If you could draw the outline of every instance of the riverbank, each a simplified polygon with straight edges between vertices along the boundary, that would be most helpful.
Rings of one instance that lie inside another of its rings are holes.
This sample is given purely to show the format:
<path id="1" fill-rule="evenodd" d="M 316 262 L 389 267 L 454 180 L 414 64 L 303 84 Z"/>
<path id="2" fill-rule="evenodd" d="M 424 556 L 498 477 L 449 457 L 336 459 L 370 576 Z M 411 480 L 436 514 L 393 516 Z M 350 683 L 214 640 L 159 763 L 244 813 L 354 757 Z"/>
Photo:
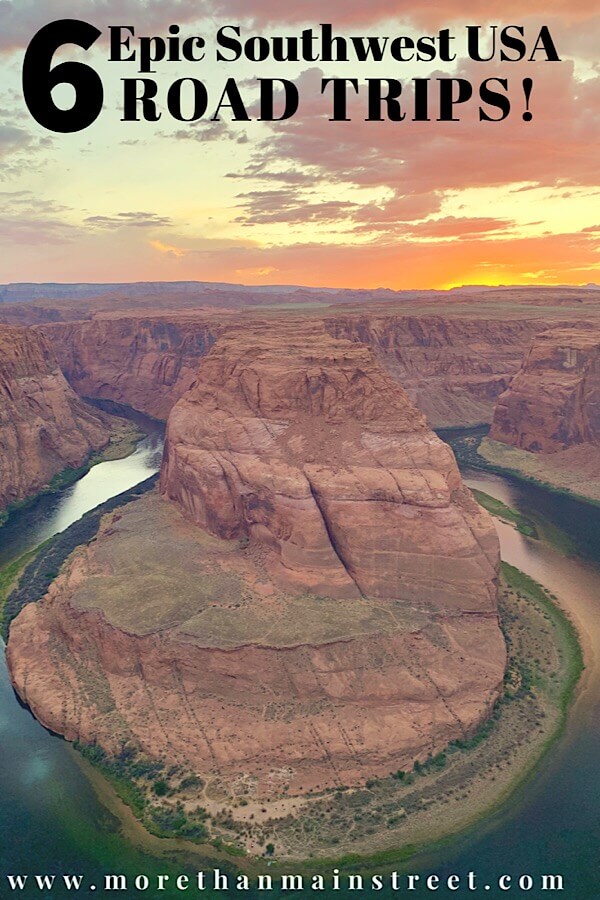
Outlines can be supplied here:
<path id="1" fill-rule="evenodd" d="M 552 588 L 577 623 L 585 645 L 586 671 L 576 690 L 576 702 L 569 701 L 568 729 L 555 747 L 556 736 L 518 782 L 516 770 L 505 794 L 456 834 L 433 844 L 437 830 L 417 845 L 392 841 L 386 851 L 360 856 L 335 844 L 327 858 L 315 856 L 301 863 L 300 870 L 322 871 L 329 865 L 352 871 L 406 869 L 420 873 L 466 871 L 476 865 L 481 881 L 491 881 L 507 866 L 514 872 L 563 872 L 569 897 L 592 897 L 597 886 L 593 867 L 580 865 L 582 840 L 596 844 L 595 824 L 600 795 L 595 776 L 600 743 L 598 698 L 600 681 L 600 627 L 597 614 L 597 569 L 577 558 L 580 540 L 593 529 L 597 514 L 591 505 L 552 499 L 553 494 L 484 474 L 475 481 L 484 492 L 498 495 L 508 506 L 522 510 L 539 528 L 538 509 L 560 523 L 566 511 L 578 522 L 573 550 L 568 556 L 555 553 L 545 540 L 532 540 L 498 520 L 503 556 Z M 148 833 L 98 770 L 91 767 L 71 745 L 47 734 L 17 702 L 4 671 L 4 686 L 0 721 L 4 723 L 0 785 L 5 799 L 0 820 L 6 839 L 0 867 L 5 871 L 31 871 L 31 859 L 36 858 L 39 871 L 51 871 L 57 857 L 72 871 L 82 871 L 98 884 L 106 871 L 125 871 L 131 879 L 138 873 L 193 871 L 216 862 L 223 872 L 241 868 L 276 874 L 285 871 L 275 843 L 275 861 L 261 857 L 241 859 L 179 838 L 158 838 Z M 11 541 L 11 555 L 3 554 L 9 564 L 35 541 L 41 542 L 81 514 L 83 498 L 65 491 L 57 509 L 52 504 L 50 529 L 39 515 L 33 525 L 29 515 L 14 523 L 27 531 L 27 542 Z M 113 489 L 133 472 L 118 475 L 109 463 L 105 474 Z M 139 457 L 138 467 L 155 465 L 156 448 Z"/>
<path id="2" fill-rule="evenodd" d="M 588 445 L 574 446 L 568 450 L 551 454 L 531 453 L 485 437 L 478 446 L 477 453 L 485 466 L 490 470 L 520 478 L 543 488 L 600 507 L 600 451 Z"/>
<path id="3" fill-rule="evenodd" d="M 19 585 L 22 574 L 29 563 L 37 556 L 42 547 L 38 547 L 24 554 L 1 569 L 0 570 L 0 622 L 2 621 L 5 603 L 10 595 Z"/>
<path id="4" fill-rule="evenodd" d="M 561 496 L 596 507 L 600 507 L 600 466 L 598 473 L 598 480 L 589 481 L 582 466 L 584 461 L 573 458 L 570 463 L 572 467 L 569 474 L 561 468 L 552 468 L 552 455 L 533 454 L 492 440 L 488 437 L 489 425 L 475 428 L 438 429 L 436 433 L 452 447 L 459 465 L 463 468 L 473 468 L 508 477 L 556 495 Z M 579 453 L 582 448 L 572 448 Z"/>
<path id="5" fill-rule="evenodd" d="M 44 597 L 51 583 L 57 576 L 62 565 L 75 548 L 93 540 L 98 530 L 102 517 L 122 505 L 141 496 L 155 486 L 158 475 L 153 475 L 146 480 L 103 503 L 87 513 L 63 531 L 9 564 L 0 571 L 0 631 L 5 639 L 11 622 L 27 604 L 37 602 Z"/>
<path id="6" fill-rule="evenodd" d="M 163 855 L 168 848 L 201 857 L 227 858 L 244 868 L 259 868 L 268 846 L 272 844 L 274 873 L 282 859 L 294 860 L 310 869 L 334 859 L 333 865 L 395 864 L 413 853 L 470 826 L 491 814 L 531 773 L 560 733 L 581 669 L 581 654 L 572 624 L 553 604 L 550 593 L 511 567 L 505 567 L 501 609 L 503 625 L 512 651 L 503 700 L 495 711 L 491 723 L 410 772 L 392 774 L 387 778 L 368 781 L 364 789 L 339 791 L 309 797 L 305 805 L 284 792 L 267 805 L 254 802 L 242 782 L 233 792 L 215 781 L 200 786 L 185 781 L 194 773 L 171 772 L 163 766 L 153 772 L 151 768 L 135 780 L 128 771 L 113 773 L 112 786 L 98 773 L 93 780 L 102 802 L 118 815 L 127 838 L 145 851 Z M 22 579 L 26 590 L 19 602 L 36 601 L 48 588 L 38 577 L 51 578 L 73 546 L 85 541 L 79 521 L 67 537 L 57 558 L 50 542 L 37 562 L 37 577 Z M 150 815 L 150 831 L 124 809 L 119 793 L 141 817 Z M 113 498 L 93 513 L 101 514 L 127 501 L 127 496 Z M 210 843 L 206 843 L 204 829 L 210 830 Z M 27 566 L 37 561 L 29 554 Z M 243 847 L 250 855 L 242 860 Z"/>
<path id="7" fill-rule="evenodd" d="M 145 758 L 138 748 L 126 747 L 118 758 L 109 758 L 97 748 L 81 748 L 85 757 L 108 779 L 107 792 L 127 803 L 140 822 L 137 837 L 146 849 L 148 840 L 173 839 L 206 856 L 216 850 L 238 860 L 247 853 L 250 867 L 272 846 L 277 858 L 298 861 L 368 857 L 397 859 L 410 846 L 430 846 L 434 841 L 464 829 L 496 808 L 533 768 L 559 734 L 581 667 L 581 654 L 572 624 L 553 603 L 550 593 L 512 567 L 504 566 L 500 609 L 502 625 L 510 653 L 503 698 L 476 735 L 466 735 L 435 756 L 408 771 L 391 773 L 385 778 L 367 780 L 363 789 L 340 789 L 304 797 L 289 796 L 282 785 L 270 801 L 254 800 L 251 781 L 240 777 L 233 786 L 214 778 L 203 781 L 197 775 Z M 9 595 L 5 611 L 5 627 L 24 605 L 42 598 L 65 560 L 76 547 L 95 538 L 102 516 L 151 488 L 156 476 L 94 509 L 36 551 L 16 561 L 3 572 L 6 583 L 17 575 L 14 566 L 23 573 L 19 584 Z"/>
<path id="8" fill-rule="evenodd" d="M 499 500 L 484 492 L 477 489 L 472 489 L 472 492 L 479 504 L 494 516 L 507 523 L 513 526 L 524 535 L 529 537 L 538 538 L 537 530 L 533 522 L 516 510 Z"/>
<path id="9" fill-rule="evenodd" d="M 10 518 L 17 512 L 26 509 L 36 502 L 41 496 L 57 494 L 81 480 L 92 468 L 100 463 L 124 459 L 130 456 L 144 437 L 144 432 L 134 423 L 126 419 L 111 414 L 111 431 L 108 444 L 101 450 L 92 454 L 82 466 L 75 468 L 69 467 L 56 474 L 46 487 L 32 495 L 10 505 L 0 511 L 0 529 L 9 522 Z"/>
<path id="10" fill-rule="evenodd" d="M 267 802 L 253 800 L 250 783 L 224 784 L 215 779 L 204 782 L 197 776 L 145 758 L 134 748 L 125 748 L 119 759 L 110 759 L 96 748 L 81 748 L 86 759 L 108 778 L 102 798 L 118 814 L 117 798 L 127 803 L 139 820 L 137 833 L 128 822 L 128 836 L 147 850 L 149 840 L 172 839 L 205 856 L 215 852 L 239 859 L 248 852 L 250 858 L 243 864 L 252 866 L 271 844 L 276 858 L 302 861 L 352 856 L 397 859 L 411 846 L 423 846 L 464 829 L 499 805 L 533 768 L 559 734 L 581 669 L 581 653 L 572 624 L 552 602 L 551 594 L 514 568 L 504 566 L 500 613 L 510 655 L 503 697 L 491 717 L 474 736 L 469 734 L 423 764 L 416 764 L 412 771 L 390 773 L 388 778 L 368 780 L 363 789 L 341 790 L 299 798 L 288 796 L 284 790 Z M 27 603 L 39 601 L 72 549 L 94 538 L 102 516 L 152 487 L 155 477 L 93 510 L 43 547 L 7 567 L 0 576 L 7 584 L 19 566 L 24 576 L 7 601 L 5 624 Z"/>

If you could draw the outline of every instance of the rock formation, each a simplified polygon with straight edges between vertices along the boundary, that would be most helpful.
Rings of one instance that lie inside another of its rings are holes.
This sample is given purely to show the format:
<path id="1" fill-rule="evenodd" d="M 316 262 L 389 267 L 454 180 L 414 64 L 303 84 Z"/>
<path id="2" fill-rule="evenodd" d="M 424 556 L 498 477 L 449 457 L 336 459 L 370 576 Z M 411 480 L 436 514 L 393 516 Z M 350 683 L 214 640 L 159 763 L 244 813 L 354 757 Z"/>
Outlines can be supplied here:
<path id="1" fill-rule="evenodd" d="M 248 341 L 245 331 L 230 329 L 200 366 L 196 386 L 176 405 L 169 419 L 161 482 L 163 491 L 194 522 L 220 538 L 256 538 L 276 552 L 281 577 L 335 595 L 424 599 L 424 589 L 435 593 L 435 607 L 462 608 L 489 612 L 494 606 L 495 588 L 489 578 L 497 550 L 495 534 L 463 488 L 451 450 L 431 432 L 402 389 L 380 369 L 368 347 L 330 338 L 319 323 L 299 328 L 295 323 L 263 331 Z M 445 532 L 444 542 L 428 552 L 438 521 Z M 458 579 L 449 572 L 460 567 Z"/>
<path id="2" fill-rule="evenodd" d="M 463 486 L 452 452 L 428 429 L 424 419 L 366 346 L 329 336 L 321 325 L 277 324 L 252 333 L 232 327 L 200 362 L 196 382 L 170 413 L 162 478 L 163 499 L 153 493 L 107 517 L 97 540 L 77 553 L 42 601 L 26 607 L 11 627 L 7 658 L 16 689 L 42 722 L 70 739 L 97 741 L 112 751 L 133 739 L 148 753 L 225 783 L 245 778 L 261 797 L 289 785 L 291 792 L 364 782 L 368 777 L 405 767 L 473 731 L 489 713 L 502 684 L 506 652 L 495 609 L 499 548 L 492 522 Z"/>
<path id="3" fill-rule="evenodd" d="M 159 419 L 166 419 L 170 409 L 193 382 L 199 359 L 209 350 L 222 328 L 219 321 L 228 317 L 222 312 L 217 318 L 209 313 L 180 312 L 166 314 L 152 313 L 146 315 L 106 314 L 89 321 L 42 326 L 41 330 L 52 343 L 62 370 L 76 392 L 84 397 L 109 400 L 120 403 Z"/>
<path id="4" fill-rule="evenodd" d="M 56 474 L 68 467 L 80 467 L 92 453 L 109 442 L 109 430 L 106 417 L 90 408 L 75 394 L 66 381 L 46 340 L 38 333 L 27 328 L 0 326 L 0 509 L 22 499 L 46 486 Z"/>
<path id="5" fill-rule="evenodd" d="M 585 328 L 551 329 L 536 336 L 509 388 L 498 400 L 490 436 L 494 440 L 536 453 L 555 453 L 580 444 L 600 445 L 600 331 L 598 327 L 589 326 Z"/>

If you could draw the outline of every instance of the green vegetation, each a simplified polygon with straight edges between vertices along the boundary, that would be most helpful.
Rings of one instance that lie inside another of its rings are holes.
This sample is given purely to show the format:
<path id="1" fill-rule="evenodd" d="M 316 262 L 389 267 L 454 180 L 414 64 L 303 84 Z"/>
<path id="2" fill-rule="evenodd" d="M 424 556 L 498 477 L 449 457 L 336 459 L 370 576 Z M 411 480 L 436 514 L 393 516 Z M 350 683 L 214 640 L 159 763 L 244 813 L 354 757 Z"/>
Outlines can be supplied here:
<path id="1" fill-rule="evenodd" d="M 413 763 L 412 770 L 398 769 L 388 776 L 369 778 L 363 787 L 343 787 L 311 795 L 306 806 L 278 817 L 236 816 L 225 804 L 246 808 L 249 802 L 223 793 L 223 809 L 209 815 L 197 802 L 209 793 L 199 777 L 146 759 L 130 750 L 111 760 L 96 748 L 83 748 L 83 752 L 109 779 L 117 791 L 151 833 L 161 837 L 185 837 L 235 856 L 244 856 L 243 844 L 249 839 L 268 856 L 293 854 L 304 859 L 314 855 L 321 867 L 326 852 L 338 867 L 400 862 L 416 852 L 410 843 L 413 836 L 431 828 L 432 839 L 465 826 L 505 798 L 529 774 L 560 733 L 584 663 L 575 628 L 545 588 L 513 567 L 503 563 L 500 617 L 509 655 L 503 691 L 489 717 L 476 732 L 455 739 L 442 751 Z M 310 870 L 314 863 L 309 858 L 302 868 Z M 380 849 L 383 838 L 389 842 L 389 849 Z M 275 801 L 286 797 L 283 789 Z"/>
<path id="2" fill-rule="evenodd" d="M 348 863 L 368 866 L 407 859 L 415 849 L 408 846 L 413 837 L 429 829 L 433 839 L 467 825 L 505 799 L 516 786 L 527 777 L 562 730 L 566 714 L 583 667 L 582 655 L 575 630 L 567 616 L 552 601 L 552 594 L 511 566 L 503 565 L 499 612 L 509 655 L 504 690 L 487 719 L 476 732 L 454 739 L 443 751 L 415 762 L 411 771 L 397 770 L 386 777 L 370 778 L 363 787 L 327 792 L 313 799 L 301 814 L 268 820 L 262 826 L 276 846 L 305 857 L 311 850 L 321 863 L 327 850 L 338 866 Z M 360 849 L 361 856 L 352 852 L 334 858 L 336 849 L 349 851 L 352 846 Z M 391 848 L 380 850 L 384 836 Z"/>
<path id="3" fill-rule="evenodd" d="M 510 478 L 562 497 L 592 505 L 598 505 L 593 501 L 529 476 L 522 472 L 494 464 L 479 453 L 479 448 L 488 431 L 486 427 L 478 429 L 439 431 L 439 435 L 451 446 L 461 467 L 478 469 Z M 480 491 L 472 490 L 479 502 L 494 515 L 512 523 L 525 535 L 537 538 L 547 543 L 566 556 L 585 554 L 585 549 L 563 529 L 536 511 L 531 518 L 497 501 Z M 526 527 L 530 525 L 536 534 L 529 534 Z M 520 518 L 518 523 L 510 513 Z M 491 504 L 499 504 L 492 508 Z"/>
<path id="4" fill-rule="evenodd" d="M 300 855 L 341 852 L 336 866 L 365 861 L 355 853 L 342 855 L 343 851 L 357 847 L 373 861 L 397 863 L 415 851 L 405 843 L 422 830 L 430 807 L 433 835 L 452 830 L 472 807 L 480 816 L 479 793 L 497 779 L 505 778 L 490 802 L 498 802 L 519 779 L 523 779 L 560 732 L 584 663 L 574 626 L 543 587 L 513 567 L 503 563 L 503 593 L 499 609 L 509 655 L 503 695 L 480 730 L 452 741 L 443 751 L 383 777 L 369 779 L 363 788 L 341 788 L 312 797 L 302 812 L 260 821 L 235 818 L 229 809 L 211 816 L 200 803 L 206 785 L 199 776 L 145 757 L 138 748 L 126 744 L 117 756 L 109 756 L 99 746 L 75 746 L 104 776 L 149 832 L 158 837 L 174 837 L 210 845 L 232 856 L 242 857 L 244 839 L 258 840 L 268 855 L 291 852 Z M 40 599 L 74 547 L 94 539 L 102 516 L 152 488 L 155 477 L 94 510 L 64 532 L 0 571 L 0 607 L 6 602 L 7 621 L 27 603 Z M 530 521 L 504 504 L 499 504 L 502 518 L 524 526 Z M 392 848 L 375 853 L 384 834 Z M 497 501 L 482 493 L 487 503 Z M 234 805 L 248 806 L 247 799 Z"/>
<path id="5" fill-rule="evenodd" d="M 9 596 L 13 590 L 18 584 L 22 573 L 30 561 L 35 558 L 38 552 L 41 548 L 39 547 L 26 553 L 17 559 L 13 561 L 0 570 L 0 619 L 1 619 L 5 604 Z"/>
<path id="6" fill-rule="evenodd" d="M 82 756 L 103 774 L 121 800 L 129 807 L 150 833 L 158 837 L 179 837 L 197 843 L 206 842 L 210 834 L 205 823 L 208 816 L 205 809 L 195 803 L 190 803 L 189 790 L 185 785 L 189 783 L 189 776 L 184 776 L 176 766 L 166 770 L 164 763 L 144 757 L 135 746 L 127 743 L 116 756 L 109 755 L 98 745 L 88 745 L 76 742 L 74 746 Z M 198 779 L 201 788 L 203 783 Z"/>
<path id="7" fill-rule="evenodd" d="M 600 507 L 600 500 L 598 496 L 598 479 L 590 473 L 580 472 L 578 465 L 557 466 L 554 454 L 543 454 L 531 453 L 486 437 L 478 443 L 477 454 L 480 461 L 479 466 L 503 475 L 508 475 L 515 479 L 534 485 L 554 494 L 577 500 L 595 507 Z"/>
<path id="8" fill-rule="evenodd" d="M 153 788 L 154 793 L 158 796 L 165 796 L 168 792 L 169 788 L 168 784 L 164 779 L 160 779 L 154 783 Z"/>
<path id="9" fill-rule="evenodd" d="M 517 510 L 508 506 L 501 501 L 477 489 L 473 489 L 472 492 L 480 505 L 493 515 L 500 519 L 513 525 L 523 534 L 529 537 L 538 538 L 538 532 L 533 522 L 527 518 Z"/>
<path id="10" fill-rule="evenodd" d="M 553 595 L 533 579 L 515 567 L 503 562 L 502 571 L 505 581 L 519 596 L 528 598 L 540 608 L 554 627 L 563 645 L 562 654 L 564 665 L 564 676 L 560 679 L 558 688 L 559 706 L 564 721 L 577 685 L 585 667 L 582 649 L 575 626 L 567 615 L 552 599 Z"/>
<path id="11" fill-rule="evenodd" d="M 521 482 L 527 483 L 556 495 L 576 500 L 596 507 L 600 506 L 600 501 L 565 487 L 561 487 L 541 477 L 533 475 L 513 466 L 499 463 L 488 458 L 494 451 L 500 448 L 503 455 L 509 454 L 514 455 L 515 449 L 488 439 L 489 425 L 480 428 L 466 429 L 438 429 L 437 434 L 452 447 L 457 460 L 461 468 L 467 467 L 483 470 L 491 473 L 509 477 Z M 479 451 L 484 439 L 486 455 Z M 529 457 L 536 454 L 525 454 Z"/>

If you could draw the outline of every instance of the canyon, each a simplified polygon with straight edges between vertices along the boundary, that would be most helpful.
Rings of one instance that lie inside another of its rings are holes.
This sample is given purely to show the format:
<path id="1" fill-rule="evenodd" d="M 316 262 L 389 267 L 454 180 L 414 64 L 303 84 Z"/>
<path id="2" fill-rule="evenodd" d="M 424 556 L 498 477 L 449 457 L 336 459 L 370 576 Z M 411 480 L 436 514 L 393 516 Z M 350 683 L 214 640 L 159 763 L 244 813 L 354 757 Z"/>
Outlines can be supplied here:
<path id="1" fill-rule="evenodd" d="M 48 341 L 39 333 L 31 329 L 0 325 L 0 513 L 6 507 L 22 500 L 46 487 L 52 478 L 66 469 L 81 467 L 93 452 L 102 448 L 109 442 L 111 425 L 110 418 L 86 405 L 69 385 L 59 367 Z"/>
<path id="2" fill-rule="evenodd" d="M 538 317 L 515 317 L 510 323 L 486 315 L 484 310 L 465 315 L 448 310 L 443 314 L 397 314 L 382 311 L 365 314 L 332 315 L 325 318 L 326 328 L 332 335 L 363 343 L 373 348 L 382 364 L 402 386 L 434 428 L 470 426 L 490 421 L 497 397 L 507 388 L 513 375 L 517 371 L 526 348 L 541 326 Z"/>
<path id="3" fill-rule="evenodd" d="M 534 336 L 550 326 L 571 327 L 573 322 L 590 317 L 589 306 L 572 311 L 573 320 L 565 316 L 562 306 L 551 310 L 514 307 L 509 321 L 483 304 L 451 305 L 430 311 L 411 301 L 398 310 L 396 304 L 380 303 L 365 313 L 351 305 L 330 307 L 326 312 L 311 308 L 304 311 L 213 309 L 131 312 L 99 312 L 82 321 L 52 323 L 34 326 L 51 341 L 63 372 L 74 389 L 83 397 L 114 400 L 164 421 L 173 405 L 193 383 L 198 363 L 222 333 L 231 327 L 245 327 L 249 337 L 278 322 L 284 327 L 292 322 L 321 321 L 330 336 L 368 345 L 388 372 L 397 380 L 434 427 L 459 427 L 491 422 L 497 398 L 506 390 Z"/>
<path id="4" fill-rule="evenodd" d="M 499 550 L 491 520 L 463 485 L 452 452 L 430 429 L 494 422 L 482 453 L 501 447 L 530 459 L 584 452 L 597 441 L 597 291 L 509 291 L 392 297 L 383 291 L 366 306 L 353 297 L 322 297 L 320 309 L 293 289 L 288 309 L 252 296 L 244 305 L 233 301 L 226 285 L 214 288 L 224 303 L 194 307 L 195 291 L 177 286 L 169 301 L 191 300 L 181 308 L 155 308 L 163 294 L 134 290 L 122 309 L 108 287 L 106 294 L 85 296 L 77 320 L 75 298 L 62 296 L 37 311 L 25 332 L 45 350 L 78 419 L 94 413 L 82 400 L 110 400 L 168 422 L 160 488 L 106 516 L 95 540 L 75 551 L 40 602 L 28 605 L 11 625 L 7 656 L 15 689 L 43 724 L 68 738 L 118 755 L 126 746 L 197 775 L 226 795 L 242 782 L 257 799 L 357 785 L 433 756 L 450 742 L 470 737 L 489 716 L 502 689 L 506 652 L 497 612 Z M 8 311 L 33 305 L 21 302 L 1 304 Z"/>
<path id="5" fill-rule="evenodd" d="M 73 388 L 80 396 L 95 399 L 108 400 L 125 405 L 158 419 L 165 420 L 173 405 L 193 383 L 199 362 L 225 328 L 227 313 L 194 312 L 180 311 L 171 314 L 151 313 L 142 316 L 117 313 L 100 315 L 88 321 L 45 325 L 38 329 L 53 346 L 61 368 Z"/>
<path id="6" fill-rule="evenodd" d="M 534 336 L 551 327 L 567 328 L 598 321 L 600 290 L 596 285 L 583 288 L 463 288 L 450 291 L 361 291 L 269 286 L 265 287 L 187 282 L 168 284 L 94 285 L 0 285 L 0 322 L 36 325 L 51 342 L 67 379 L 82 397 L 115 400 L 163 420 L 192 382 L 196 364 L 226 327 L 236 323 L 246 326 L 250 334 L 272 321 L 323 319 L 330 334 L 370 345 L 380 361 L 401 384 L 434 428 L 457 427 L 491 422 L 498 397 L 506 390 Z"/>
<path id="7" fill-rule="evenodd" d="M 473 733 L 488 716 L 502 687 L 506 653 L 497 613 L 498 542 L 491 520 L 463 485 L 452 452 L 429 428 L 424 417 L 364 343 L 331 336 L 320 321 L 269 324 L 249 335 L 244 325 L 228 327 L 201 360 L 194 381 L 169 414 L 160 489 L 106 516 L 96 540 L 76 551 L 40 603 L 28 605 L 11 625 L 7 659 L 16 691 L 45 725 L 70 739 L 99 744 L 114 754 L 131 742 L 154 758 L 165 759 L 218 784 L 249 783 L 258 798 L 280 793 L 284 785 L 294 794 L 362 783 L 372 775 L 389 774 Z"/>

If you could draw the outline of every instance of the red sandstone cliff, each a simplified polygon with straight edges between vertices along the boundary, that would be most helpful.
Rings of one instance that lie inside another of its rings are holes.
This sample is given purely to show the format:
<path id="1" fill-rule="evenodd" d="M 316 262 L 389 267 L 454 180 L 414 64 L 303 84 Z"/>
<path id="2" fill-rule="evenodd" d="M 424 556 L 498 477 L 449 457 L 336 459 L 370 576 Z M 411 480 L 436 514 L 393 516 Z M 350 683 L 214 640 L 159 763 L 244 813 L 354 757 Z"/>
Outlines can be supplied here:
<path id="1" fill-rule="evenodd" d="M 200 526 L 222 538 L 254 537 L 277 551 L 282 576 L 316 588 L 348 595 L 418 597 L 422 603 L 428 591 L 436 605 L 491 611 L 494 607 L 495 589 L 493 577 L 498 551 L 495 533 L 462 484 L 452 452 L 426 426 L 424 417 L 413 407 L 404 391 L 378 366 L 369 348 L 327 336 L 319 323 L 300 328 L 294 324 L 263 330 L 249 342 L 243 330 L 230 330 L 202 362 L 195 387 L 176 405 L 169 419 L 161 481 L 163 492 Z"/>
<path id="2" fill-rule="evenodd" d="M 192 384 L 199 359 L 208 351 L 222 330 L 221 320 L 227 320 L 227 313 L 222 313 L 217 317 L 208 313 L 183 311 L 172 313 L 152 313 L 145 315 L 112 314 L 101 315 L 90 321 L 45 325 L 39 328 L 52 344 L 63 372 L 76 392 L 85 397 L 110 400 L 133 408 L 159 419 L 166 419 L 172 406 Z"/>
<path id="3" fill-rule="evenodd" d="M 533 336 L 547 326 L 538 318 L 516 318 L 511 321 L 476 316 L 408 315 L 387 315 L 370 313 L 361 315 L 333 315 L 325 320 L 327 329 L 333 336 L 361 342 L 373 348 L 382 364 L 403 387 L 417 407 L 426 415 L 430 424 L 435 427 L 468 426 L 490 421 L 496 399 L 507 387 L 521 363 L 523 355 Z"/>
<path id="4" fill-rule="evenodd" d="M 29 329 L 0 325 L 0 508 L 22 499 L 46 486 L 52 477 L 66 468 L 80 466 L 92 452 L 108 444 L 109 432 L 105 417 L 84 404 L 67 383 L 46 340 L 39 334 Z"/>
<path id="5" fill-rule="evenodd" d="M 600 445 L 600 329 L 591 325 L 585 328 L 551 329 L 538 335 L 534 340 L 509 388 L 498 400 L 490 435 L 492 439 L 529 451 L 544 453 L 554 453 L 585 443 Z"/>

